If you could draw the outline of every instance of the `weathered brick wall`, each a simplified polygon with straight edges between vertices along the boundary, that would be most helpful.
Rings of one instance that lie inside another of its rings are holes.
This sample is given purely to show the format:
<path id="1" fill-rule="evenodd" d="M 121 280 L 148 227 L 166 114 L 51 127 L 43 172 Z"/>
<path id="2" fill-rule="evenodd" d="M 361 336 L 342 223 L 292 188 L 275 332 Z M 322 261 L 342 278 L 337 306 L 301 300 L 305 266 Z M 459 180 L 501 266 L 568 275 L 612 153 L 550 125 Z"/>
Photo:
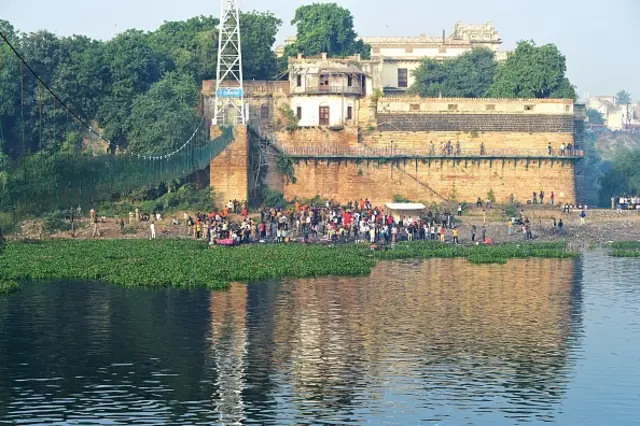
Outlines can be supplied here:
<path id="1" fill-rule="evenodd" d="M 267 169 L 266 177 L 264 176 L 263 182 L 268 188 L 284 193 L 284 179 L 282 174 L 278 171 L 277 164 L 277 159 L 278 153 L 274 149 L 270 148 L 266 157 Z"/>
<path id="2" fill-rule="evenodd" d="M 527 166 L 526 160 L 512 161 L 495 160 L 491 162 L 487 160 L 472 162 L 446 160 L 442 162 L 433 160 L 431 164 L 413 161 L 401 162 L 396 166 L 389 164 L 378 164 L 372 160 L 368 166 L 365 160 L 358 165 L 353 162 L 339 164 L 335 161 L 328 165 L 325 160 L 317 163 L 311 159 L 306 162 L 302 161 L 295 166 L 297 182 L 284 184 L 284 194 L 287 199 L 297 198 L 310 198 L 319 195 L 341 202 L 363 198 L 369 198 L 375 205 L 381 205 L 392 200 L 395 193 L 413 200 L 429 202 L 442 200 L 432 193 L 427 186 L 446 198 L 456 197 L 460 201 L 474 202 L 479 197 L 485 199 L 489 190 L 493 191 L 498 202 L 506 202 L 512 192 L 517 199 L 525 202 L 530 199 L 533 191 L 544 190 L 548 198 L 552 190 L 556 195 L 556 202 L 575 202 L 574 168 L 571 162 L 544 160 L 540 164 L 532 159 Z"/>
<path id="3" fill-rule="evenodd" d="M 469 114 L 453 113 L 449 114 L 441 113 L 432 114 L 424 113 L 381 113 L 377 115 L 378 131 L 458 131 L 467 132 L 478 131 L 533 132 L 563 132 L 572 133 L 574 120 L 572 115 L 541 115 L 519 114 Z"/>
<path id="4" fill-rule="evenodd" d="M 236 126 L 234 133 L 234 141 L 229 144 L 222 153 L 213 159 L 210 163 L 210 185 L 214 190 L 216 198 L 216 202 L 219 207 L 234 199 L 240 201 L 248 199 L 248 187 L 249 183 L 248 168 L 248 143 L 247 130 L 246 126 Z M 220 129 L 216 126 L 211 126 L 211 139 L 217 137 L 220 133 Z"/>
<path id="5" fill-rule="evenodd" d="M 314 128 L 300 128 L 294 132 L 282 131 L 276 132 L 275 137 L 277 144 L 286 149 L 290 147 L 333 146 L 349 146 L 358 143 L 358 129 L 354 127 L 350 127 L 337 131 L 322 127 L 316 127 Z"/>
<path id="6" fill-rule="evenodd" d="M 264 131 L 273 131 L 277 126 L 278 119 L 282 121 L 280 115 L 279 108 L 283 105 L 289 105 L 289 81 L 254 81 L 244 83 L 244 88 L 245 102 L 248 106 L 249 110 L 249 122 L 260 126 Z M 203 108 L 205 117 L 210 124 L 214 116 L 215 106 L 215 80 L 205 80 L 202 84 Z M 267 110 L 266 117 L 262 113 L 262 106 L 266 106 Z"/>
<path id="7" fill-rule="evenodd" d="M 377 115 L 376 111 L 377 105 L 377 101 L 372 100 L 371 96 L 358 101 L 358 112 L 357 110 L 358 123 L 361 127 L 365 129 L 371 127 L 375 128 L 376 124 L 376 119 Z"/>

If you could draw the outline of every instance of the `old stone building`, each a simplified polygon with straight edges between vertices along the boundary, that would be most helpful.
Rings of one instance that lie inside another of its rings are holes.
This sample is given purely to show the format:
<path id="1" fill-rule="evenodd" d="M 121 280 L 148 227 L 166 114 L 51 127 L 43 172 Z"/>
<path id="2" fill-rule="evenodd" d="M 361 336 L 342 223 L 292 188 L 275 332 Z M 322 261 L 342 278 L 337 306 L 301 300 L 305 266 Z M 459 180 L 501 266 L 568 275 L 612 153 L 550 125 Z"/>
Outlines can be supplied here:
<path id="1" fill-rule="evenodd" d="M 495 27 L 489 22 L 482 25 L 472 25 L 459 22 L 455 24 L 453 32 L 447 36 L 429 36 L 422 34 L 418 36 L 376 37 L 362 37 L 363 41 L 371 46 L 371 60 L 361 62 L 372 81 L 373 87 L 378 88 L 389 94 L 404 92 L 414 83 L 412 72 L 427 58 L 438 60 L 456 57 L 468 52 L 477 47 L 487 48 L 495 52 L 497 60 L 506 60 L 506 52 L 499 50 L 501 40 Z M 280 55 L 284 55 L 284 46 L 279 46 L 275 52 Z M 296 37 L 287 37 L 286 44 L 295 43 Z"/>
<path id="2" fill-rule="evenodd" d="M 262 183 L 283 193 L 287 199 L 321 196 L 341 202 L 367 197 L 379 206 L 393 199 L 394 195 L 428 203 L 454 200 L 470 202 L 493 195 L 497 202 L 506 202 L 512 196 L 522 202 L 530 200 L 533 192 L 554 193 L 558 203 L 575 203 L 581 191 L 582 134 L 585 116 L 584 107 L 568 99 L 476 99 L 416 98 L 403 95 L 380 96 L 368 66 L 371 62 L 359 58 L 329 59 L 322 55 L 315 58 L 290 58 L 288 80 L 275 82 L 251 82 L 245 84 L 245 98 L 248 104 L 251 130 L 238 129 L 236 141 L 220 156 L 211 162 L 211 183 L 222 201 L 230 199 L 248 199 L 251 187 Z M 268 140 L 269 153 L 262 153 L 264 158 L 251 160 L 251 145 L 247 138 L 253 134 L 255 139 Z M 296 179 L 283 175 L 275 160 L 283 156 L 294 160 L 293 173 Z M 212 102 L 213 82 L 204 82 L 205 110 Z M 256 171 L 251 168 L 256 164 L 268 167 Z"/>

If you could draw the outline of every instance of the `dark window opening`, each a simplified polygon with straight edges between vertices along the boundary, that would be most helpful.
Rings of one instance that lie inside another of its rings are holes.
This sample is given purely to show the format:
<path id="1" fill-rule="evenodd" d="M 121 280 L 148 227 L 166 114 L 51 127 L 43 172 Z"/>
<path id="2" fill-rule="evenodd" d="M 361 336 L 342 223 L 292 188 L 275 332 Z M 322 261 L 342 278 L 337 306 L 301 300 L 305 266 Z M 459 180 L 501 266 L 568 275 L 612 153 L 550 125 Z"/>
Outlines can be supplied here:
<path id="1" fill-rule="evenodd" d="M 408 70 L 406 69 L 399 69 L 397 70 L 398 82 L 398 87 L 404 88 L 408 87 Z"/>
<path id="2" fill-rule="evenodd" d="M 352 118 L 352 106 L 348 106 L 347 109 L 347 120 L 351 120 Z"/>
<path id="3" fill-rule="evenodd" d="M 300 106 L 299 105 L 296 109 L 296 115 L 299 121 L 302 117 L 302 107 Z"/>
<path id="4" fill-rule="evenodd" d="M 347 86 L 350 87 L 353 85 L 353 81 L 351 80 L 353 80 L 351 75 L 348 75 L 347 78 Z"/>
<path id="5" fill-rule="evenodd" d="M 260 113 L 261 119 L 268 119 L 269 117 L 269 109 L 268 105 L 265 104 L 261 106 Z"/>
<path id="6" fill-rule="evenodd" d="M 296 79 L 297 81 L 297 87 L 301 87 L 302 85 L 302 76 L 300 75 L 298 75 Z"/>

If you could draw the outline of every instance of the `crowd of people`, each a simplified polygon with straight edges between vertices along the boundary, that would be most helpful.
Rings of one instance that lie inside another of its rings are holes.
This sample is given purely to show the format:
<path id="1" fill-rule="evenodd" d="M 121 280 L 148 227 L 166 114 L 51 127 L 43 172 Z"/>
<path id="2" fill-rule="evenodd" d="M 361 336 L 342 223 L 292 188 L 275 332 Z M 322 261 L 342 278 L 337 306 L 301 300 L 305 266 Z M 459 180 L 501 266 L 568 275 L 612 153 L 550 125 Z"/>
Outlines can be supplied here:
<path id="1" fill-rule="evenodd" d="M 611 197 L 611 209 L 620 211 L 625 210 L 636 210 L 640 215 L 640 196 L 633 196 L 623 195 L 618 197 Z"/>
<path id="2" fill-rule="evenodd" d="M 459 242 L 459 232 L 456 226 L 456 215 L 448 211 L 440 212 L 427 211 L 425 215 L 418 217 L 405 216 L 395 217 L 372 205 L 366 198 L 343 206 L 334 205 L 328 200 L 324 206 L 307 206 L 296 202 L 294 208 L 285 209 L 280 206 L 260 209 L 260 220 L 247 215 L 246 206 L 230 209 L 226 207 L 220 212 L 198 213 L 193 217 L 184 212 L 185 231 L 195 239 L 207 240 L 211 244 L 230 241 L 234 244 L 239 244 L 259 241 L 266 242 L 284 242 L 296 239 L 306 242 L 323 242 L 342 243 L 351 242 L 388 243 L 404 241 L 426 240 Z M 236 221 L 231 220 L 230 213 L 239 215 Z M 483 242 L 486 237 L 486 230 L 483 226 Z M 475 233 L 471 240 L 475 241 Z"/>

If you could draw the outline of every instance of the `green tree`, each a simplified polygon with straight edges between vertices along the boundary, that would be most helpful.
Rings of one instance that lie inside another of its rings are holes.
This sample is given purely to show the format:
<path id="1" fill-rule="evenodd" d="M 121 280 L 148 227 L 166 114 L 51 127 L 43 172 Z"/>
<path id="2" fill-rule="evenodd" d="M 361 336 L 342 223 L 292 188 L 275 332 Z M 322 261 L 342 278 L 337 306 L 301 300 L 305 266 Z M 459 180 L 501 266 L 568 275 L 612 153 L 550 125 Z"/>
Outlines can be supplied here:
<path id="1" fill-rule="evenodd" d="M 199 16 L 183 21 L 172 21 L 166 22 L 149 35 L 149 44 L 157 54 L 158 62 L 158 68 L 160 72 L 175 70 L 182 74 L 190 74 L 198 81 L 215 78 L 218 37 L 218 28 L 219 20 L 210 16 Z"/>
<path id="2" fill-rule="evenodd" d="M 606 172 L 600 179 L 600 199 L 606 201 L 612 196 L 617 196 L 627 194 L 640 194 L 640 168 L 637 167 L 640 161 L 640 151 L 633 151 L 626 150 L 618 152 L 613 163 L 613 167 Z"/>
<path id="3" fill-rule="evenodd" d="M 54 73 L 53 88 L 58 95 L 79 115 L 88 120 L 94 119 L 110 88 L 108 84 L 110 77 L 110 73 L 105 52 L 105 43 L 82 36 L 74 36 L 61 39 L 66 55 L 65 61 L 59 64 Z"/>
<path id="4" fill-rule="evenodd" d="M 436 97 L 441 95 L 447 97 L 460 97 L 475 98 L 487 96 L 495 74 L 497 65 L 494 54 L 491 50 L 483 48 L 477 48 L 456 58 L 448 59 L 442 62 L 427 58 L 413 73 L 415 81 L 408 92 L 425 97 Z"/>
<path id="5" fill-rule="evenodd" d="M 618 104 L 621 105 L 627 105 L 631 103 L 631 97 L 630 93 L 623 89 L 616 94 L 616 99 Z"/>
<path id="6" fill-rule="evenodd" d="M 141 31 L 130 30 L 119 35 L 107 43 L 105 52 L 110 72 L 108 87 L 108 94 L 98 110 L 98 120 L 103 127 L 105 137 L 118 145 L 126 145 L 126 136 L 130 129 L 128 125 L 134 98 L 147 91 L 159 78 L 158 57 L 148 43 L 148 36 Z"/>
<path id="7" fill-rule="evenodd" d="M 626 129 L 629 125 L 631 120 L 630 107 L 631 101 L 631 97 L 630 93 L 625 90 L 622 90 L 616 94 L 617 104 L 625 107 L 626 115 L 624 124 Z"/>
<path id="8" fill-rule="evenodd" d="M 594 109 L 589 108 L 586 112 L 588 120 L 589 123 L 597 125 L 603 125 L 604 121 L 603 114 L 598 111 Z"/>
<path id="9" fill-rule="evenodd" d="M 9 47 L 6 43 L 0 41 L 0 155 L 1 157 L 5 153 L 14 156 L 19 154 L 19 138 L 17 130 L 20 107 L 20 65 L 18 59 L 14 56 Z M 0 32 L 6 36 L 9 41 L 13 44 L 19 41 L 18 34 L 12 25 L 8 21 L 0 20 Z"/>
<path id="10" fill-rule="evenodd" d="M 272 80 L 277 72 L 277 62 L 275 54 L 272 49 L 275 42 L 277 33 L 282 21 L 270 12 L 265 13 L 253 11 L 248 13 L 241 13 L 240 20 L 240 25 L 243 60 L 243 77 L 247 80 Z"/>
<path id="11" fill-rule="evenodd" d="M 325 52 L 330 56 L 341 57 L 358 54 L 364 59 L 370 58 L 370 46 L 357 39 L 357 34 L 354 29 L 351 12 L 335 3 L 313 3 L 315 4 L 301 6 L 296 11 L 291 24 L 296 26 L 297 30 L 296 42 L 286 47 L 285 56 L 294 56 L 299 52 L 306 56 L 310 56 Z"/>
<path id="12" fill-rule="evenodd" d="M 539 46 L 532 41 L 523 41 L 518 43 L 514 52 L 508 54 L 506 61 L 498 66 L 497 73 L 490 91 L 491 97 L 514 98 L 565 98 L 576 99 L 575 87 L 571 85 L 566 75 L 566 59 L 553 43 Z"/>
<path id="13" fill-rule="evenodd" d="M 198 87 L 191 76 L 186 74 L 180 74 L 174 71 L 165 74 L 163 78 L 152 86 L 149 91 L 137 97 L 133 103 L 131 114 L 128 124 L 129 130 L 127 136 L 129 149 L 134 152 L 147 154 L 152 153 L 166 153 L 179 147 L 190 137 L 200 120 L 197 115 L 196 108 L 199 94 Z"/>

